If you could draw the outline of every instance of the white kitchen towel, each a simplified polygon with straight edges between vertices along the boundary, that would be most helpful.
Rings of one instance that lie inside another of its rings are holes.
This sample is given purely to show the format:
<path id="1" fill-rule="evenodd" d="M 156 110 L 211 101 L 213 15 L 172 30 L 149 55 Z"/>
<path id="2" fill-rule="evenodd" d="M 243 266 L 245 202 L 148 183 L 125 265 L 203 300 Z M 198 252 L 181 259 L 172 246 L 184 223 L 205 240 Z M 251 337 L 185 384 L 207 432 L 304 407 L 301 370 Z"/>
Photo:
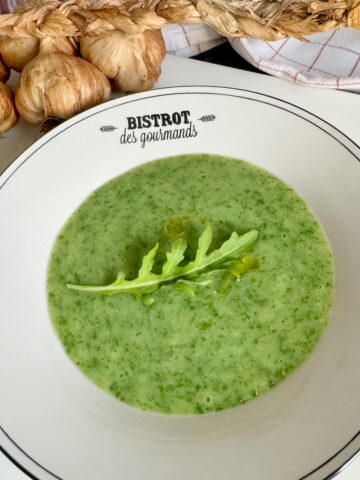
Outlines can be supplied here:
<path id="1" fill-rule="evenodd" d="M 271 42 L 258 40 L 250 38 L 233 38 L 229 40 L 235 51 L 257 68 L 275 76 L 281 77 L 301 84 L 317 87 L 341 89 L 360 91 L 360 32 L 352 29 L 343 29 L 307 36 L 307 43 L 294 39 L 288 39 Z M 209 28 L 199 25 L 166 27 L 163 31 L 168 50 L 173 53 L 185 56 L 193 56 L 222 42 L 221 38 Z"/>
<path id="2" fill-rule="evenodd" d="M 185 57 L 191 57 L 210 49 L 222 43 L 226 42 L 226 38 L 222 37 L 209 27 L 201 24 L 197 24 L 193 25 L 172 25 L 163 29 L 163 34 L 166 46 L 167 52 L 170 53 Z"/>
<path id="3" fill-rule="evenodd" d="M 329 32 L 316 34 L 307 37 L 309 42 L 305 43 L 294 39 L 288 39 L 272 42 L 261 41 L 248 38 L 242 39 L 231 39 L 230 42 L 236 51 L 256 67 L 270 74 L 291 80 L 300 84 L 320 87 L 353 90 L 360 90 L 360 32 L 352 29 L 342 29 Z"/>

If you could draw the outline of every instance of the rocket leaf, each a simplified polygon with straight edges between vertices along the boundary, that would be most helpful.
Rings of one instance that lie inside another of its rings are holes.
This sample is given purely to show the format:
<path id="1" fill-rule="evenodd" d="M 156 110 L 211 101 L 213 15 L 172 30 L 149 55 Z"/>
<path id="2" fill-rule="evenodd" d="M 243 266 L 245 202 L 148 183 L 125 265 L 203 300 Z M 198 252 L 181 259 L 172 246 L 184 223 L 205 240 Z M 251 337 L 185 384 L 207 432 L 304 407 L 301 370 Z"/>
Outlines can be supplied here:
<path id="1" fill-rule="evenodd" d="M 223 271 L 230 272 L 232 277 L 236 280 L 242 275 L 255 269 L 257 264 L 253 257 L 243 256 L 252 248 L 258 237 L 258 233 L 255 229 L 241 235 L 234 231 L 228 239 L 218 248 L 207 254 L 212 240 L 212 228 L 208 225 L 199 238 L 195 259 L 184 265 L 179 265 L 183 261 L 187 245 L 186 240 L 179 238 L 172 243 L 170 251 L 166 255 L 166 260 L 162 267 L 161 273 L 157 274 L 152 271 L 158 247 L 157 243 L 144 257 L 136 279 L 126 280 L 125 273 L 120 272 L 114 282 L 108 285 L 100 286 L 66 284 L 68 288 L 73 290 L 111 295 L 117 293 L 126 293 L 141 297 L 148 295 L 163 286 L 170 285 L 176 286 L 179 290 L 186 291 L 191 294 L 191 285 L 198 285 L 206 286 L 212 281 L 208 280 L 198 281 L 198 277 L 203 274 L 207 274 L 217 271 Z"/>

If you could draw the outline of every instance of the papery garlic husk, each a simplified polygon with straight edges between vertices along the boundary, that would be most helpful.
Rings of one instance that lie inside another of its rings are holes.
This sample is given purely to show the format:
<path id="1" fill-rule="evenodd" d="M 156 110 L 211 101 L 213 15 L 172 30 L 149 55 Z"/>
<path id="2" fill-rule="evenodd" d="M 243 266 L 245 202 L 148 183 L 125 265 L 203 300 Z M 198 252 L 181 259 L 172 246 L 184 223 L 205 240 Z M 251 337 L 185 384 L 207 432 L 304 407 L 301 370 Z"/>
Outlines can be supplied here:
<path id="1" fill-rule="evenodd" d="M 0 81 L 0 134 L 5 132 L 11 129 L 17 122 L 19 117 L 15 107 L 14 95 L 10 88 L 6 85 Z"/>
<path id="2" fill-rule="evenodd" d="M 10 76 L 10 71 L 8 67 L 2 62 L 1 55 L 0 57 L 0 82 L 6 83 Z"/>
<path id="3" fill-rule="evenodd" d="M 84 37 L 80 39 L 80 52 L 82 56 L 96 66 L 109 78 L 113 80 L 116 87 L 120 90 L 126 92 L 137 92 L 147 90 L 152 88 L 159 77 L 161 72 L 161 64 L 166 52 L 164 41 L 160 30 L 147 30 L 143 33 L 135 35 L 131 35 L 118 30 L 115 30 L 105 34 L 91 37 Z"/>
<path id="4" fill-rule="evenodd" d="M 13 38 L 6 36 L 0 36 L 0 53 L 5 64 L 10 68 L 19 72 L 21 72 L 25 65 L 37 55 L 39 50 L 39 39 L 30 37 Z"/>
<path id="5" fill-rule="evenodd" d="M 69 55 L 78 55 L 78 47 L 77 43 L 75 39 L 70 37 L 47 37 L 40 40 L 39 52 L 40 54 L 45 53 L 60 52 L 65 53 Z"/>
<path id="6" fill-rule="evenodd" d="M 48 118 L 67 119 L 78 113 L 105 101 L 109 99 L 111 94 L 111 88 L 108 79 L 94 66 L 83 59 L 60 52 L 42 53 L 25 66 L 15 93 L 16 105 L 21 117 L 32 123 L 39 124 Z"/>

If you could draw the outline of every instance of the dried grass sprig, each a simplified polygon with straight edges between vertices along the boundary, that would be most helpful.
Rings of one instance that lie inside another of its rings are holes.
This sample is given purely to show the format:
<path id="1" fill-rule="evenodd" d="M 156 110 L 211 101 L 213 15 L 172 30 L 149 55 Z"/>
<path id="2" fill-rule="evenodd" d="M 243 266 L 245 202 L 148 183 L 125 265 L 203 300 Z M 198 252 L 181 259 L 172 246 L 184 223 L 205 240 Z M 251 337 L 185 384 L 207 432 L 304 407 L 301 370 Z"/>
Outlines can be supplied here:
<path id="1" fill-rule="evenodd" d="M 86 0 L 70 0 L 63 2 L 56 0 L 30 0 L 24 8 L 19 8 L 12 14 L 0 15 L 0 35 L 7 35 L 13 37 L 29 37 L 44 38 L 50 36 L 90 36 L 103 34 L 112 30 L 120 30 L 128 34 L 138 34 L 150 29 L 157 29 L 170 24 L 185 23 L 205 23 L 224 36 L 233 37 L 250 36 L 267 40 L 274 40 L 291 36 L 303 39 L 305 35 L 345 27 L 360 28 L 360 0 L 192 0 L 99 0 L 93 4 Z"/>

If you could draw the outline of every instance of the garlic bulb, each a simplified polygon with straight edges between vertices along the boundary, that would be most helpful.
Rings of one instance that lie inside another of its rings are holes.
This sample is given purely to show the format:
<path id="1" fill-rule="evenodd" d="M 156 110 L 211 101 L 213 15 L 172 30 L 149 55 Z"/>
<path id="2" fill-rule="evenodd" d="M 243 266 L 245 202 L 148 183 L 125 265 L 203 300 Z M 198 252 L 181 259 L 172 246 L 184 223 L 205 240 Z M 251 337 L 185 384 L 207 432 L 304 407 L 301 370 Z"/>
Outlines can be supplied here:
<path id="1" fill-rule="evenodd" d="M 25 65 L 37 55 L 39 50 L 39 40 L 35 38 L 29 37 L 12 38 L 7 36 L 0 36 L 0 53 L 5 64 L 10 68 L 19 72 L 23 69 Z"/>
<path id="2" fill-rule="evenodd" d="M 97 67 L 109 78 L 114 80 L 115 85 L 119 90 L 127 92 L 136 92 L 151 89 L 160 75 L 162 61 L 165 55 L 165 47 L 163 38 L 160 30 L 148 30 L 143 33 L 133 35 L 117 30 L 108 33 L 91 37 L 84 37 L 80 39 L 80 51 L 82 56 Z"/>
<path id="3" fill-rule="evenodd" d="M 10 70 L 8 68 L 2 61 L 0 55 L 0 82 L 2 82 L 6 83 L 9 78 L 10 74 Z"/>
<path id="4" fill-rule="evenodd" d="M 5 132 L 9 130 L 17 123 L 18 119 L 18 115 L 15 106 L 13 93 L 8 86 L 1 82 L 0 83 L 0 134 Z"/>
<path id="5" fill-rule="evenodd" d="M 97 68 L 83 59 L 58 51 L 49 53 L 41 53 L 25 66 L 22 72 L 15 96 L 17 108 L 21 116 L 29 122 L 38 124 L 50 117 L 61 119 L 67 119 L 80 112 L 109 99 L 112 91 L 108 80 Z"/>

